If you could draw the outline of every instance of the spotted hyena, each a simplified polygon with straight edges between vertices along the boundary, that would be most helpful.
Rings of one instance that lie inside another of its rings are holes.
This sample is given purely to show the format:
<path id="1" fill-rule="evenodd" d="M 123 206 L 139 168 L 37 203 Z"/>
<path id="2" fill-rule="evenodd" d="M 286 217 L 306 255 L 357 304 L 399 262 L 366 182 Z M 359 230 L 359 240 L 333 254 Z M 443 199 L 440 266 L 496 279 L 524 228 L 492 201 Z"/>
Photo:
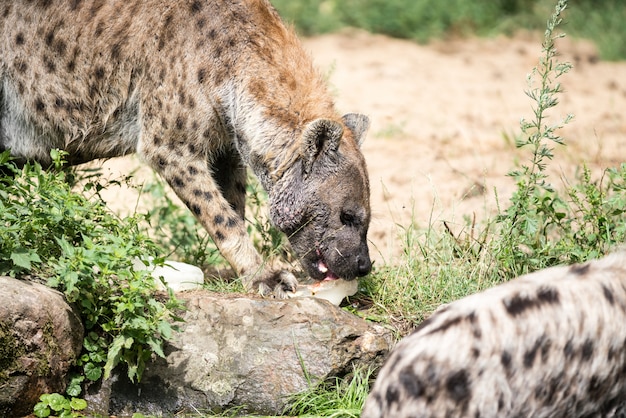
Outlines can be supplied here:
<path id="1" fill-rule="evenodd" d="M 297 284 L 293 273 L 277 265 L 264 262 L 249 240 L 244 223 L 246 166 L 250 167 L 269 194 L 271 220 L 287 235 L 307 274 L 317 280 L 363 276 L 372 269 L 366 239 L 370 217 L 368 177 L 360 146 L 368 127 L 367 117 L 356 114 L 338 115 L 324 83 L 291 29 L 285 26 L 268 0 L 27 0 L 3 2 L 0 6 L 0 150 L 8 148 L 18 161 L 35 160 L 50 165 L 49 151 L 54 147 L 68 151 L 71 165 L 136 152 L 170 184 L 177 194 L 202 223 L 249 290 L 283 296 Z"/>
<path id="2" fill-rule="evenodd" d="M 481 293 L 456 301 L 430 317 L 412 334 L 400 342 L 381 370 L 364 407 L 362 418 L 385 417 L 598 417 L 624 416 L 622 403 L 626 402 L 626 252 L 620 252 L 600 260 L 570 267 L 555 267 L 525 276 Z"/>

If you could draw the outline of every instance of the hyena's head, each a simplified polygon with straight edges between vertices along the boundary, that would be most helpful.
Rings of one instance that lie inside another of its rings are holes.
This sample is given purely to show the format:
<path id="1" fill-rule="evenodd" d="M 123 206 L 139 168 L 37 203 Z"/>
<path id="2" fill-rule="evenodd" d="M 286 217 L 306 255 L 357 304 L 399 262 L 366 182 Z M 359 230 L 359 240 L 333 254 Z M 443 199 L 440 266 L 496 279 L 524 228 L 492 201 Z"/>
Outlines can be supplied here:
<path id="1" fill-rule="evenodd" d="M 285 175 L 270 194 L 270 211 L 272 220 L 277 227 L 286 233 L 307 274 L 317 280 L 341 278 L 349 280 L 366 275 L 372 270 L 367 241 L 367 233 L 370 220 L 369 183 L 364 159 L 359 147 L 370 124 L 366 116 L 349 113 L 343 117 L 343 123 L 326 119 L 319 119 L 309 123 L 303 133 L 302 157 Z"/>

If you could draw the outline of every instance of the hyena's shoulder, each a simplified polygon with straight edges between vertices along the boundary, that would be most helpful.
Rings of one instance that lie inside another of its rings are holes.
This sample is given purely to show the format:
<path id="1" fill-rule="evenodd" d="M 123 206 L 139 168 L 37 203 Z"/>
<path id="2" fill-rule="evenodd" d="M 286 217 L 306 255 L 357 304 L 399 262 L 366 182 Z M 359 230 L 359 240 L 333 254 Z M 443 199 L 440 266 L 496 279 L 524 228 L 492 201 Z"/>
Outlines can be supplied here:
<path id="1" fill-rule="evenodd" d="M 626 252 L 619 252 L 603 259 L 569 267 L 556 267 L 531 274 L 452 303 L 423 322 L 414 333 L 400 342 L 381 371 L 364 409 L 363 417 L 448 416 L 538 416 L 573 417 L 596 413 L 608 416 L 626 395 L 626 309 Z"/>
<path id="2" fill-rule="evenodd" d="M 201 148 L 209 152 L 232 145 L 223 142 L 230 132 L 226 125 L 238 125 L 231 115 L 222 113 L 243 91 L 249 99 L 246 107 L 264 109 L 264 118 L 280 125 L 287 131 L 305 120 L 312 120 L 331 111 L 333 103 L 326 95 L 323 81 L 302 49 L 294 31 L 284 25 L 268 0 L 182 0 L 84 0 L 80 1 L 42 0 L 27 2 L 8 2 L 0 7 L 0 99 L 5 110 L 1 124 L 0 141 L 18 154 L 41 161 L 48 159 L 48 148 L 61 148 L 69 151 L 75 163 L 98 157 L 110 157 L 134 152 L 139 146 L 141 132 L 156 132 L 167 141 L 181 136 L 181 132 L 192 132 L 189 141 L 201 143 Z M 34 143 L 24 143 L 30 138 L 38 138 Z"/>

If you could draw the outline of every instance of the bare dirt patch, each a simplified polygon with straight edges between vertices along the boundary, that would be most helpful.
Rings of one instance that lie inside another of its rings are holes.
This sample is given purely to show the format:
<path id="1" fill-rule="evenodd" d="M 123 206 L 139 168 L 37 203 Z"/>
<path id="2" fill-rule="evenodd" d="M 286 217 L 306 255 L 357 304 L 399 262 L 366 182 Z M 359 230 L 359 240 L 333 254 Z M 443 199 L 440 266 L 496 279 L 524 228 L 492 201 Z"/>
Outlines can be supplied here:
<path id="1" fill-rule="evenodd" d="M 311 38 L 304 41 L 321 71 L 328 74 L 340 112 L 363 112 L 371 117 L 372 126 L 363 148 L 370 172 L 373 216 L 370 235 L 373 257 L 381 262 L 393 262 L 401 247 L 398 237 L 398 225 L 408 226 L 413 220 L 419 227 L 445 220 L 458 229 L 464 226 L 464 215 L 481 219 L 496 213 L 495 188 L 502 206 L 506 206 L 515 183 L 505 174 L 518 163 L 525 162 L 530 154 L 515 149 L 513 138 L 519 131 L 519 119 L 532 117 L 531 101 L 525 94 L 527 76 L 536 64 L 541 53 L 541 38 L 537 35 L 521 35 L 514 38 L 474 39 L 440 42 L 424 46 L 408 41 L 351 31 L 345 33 Z M 549 114 L 555 118 L 571 113 L 576 117 L 561 133 L 568 146 L 556 148 L 556 157 L 550 168 L 554 185 L 559 186 L 574 179 L 578 167 L 585 161 L 598 177 L 604 168 L 619 165 L 626 155 L 626 63 L 601 62 L 594 47 L 587 42 L 564 39 L 557 43 L 561 58 L 574 64 L 574 69 L 561 78 L 565 91 L 558 107 Z M 134 209 L 135 199 L 114 190 L 107 199 L 113 208 Z M 109 160 L 106 164 L 113 172 L 127 172 L 138 165 L 136 158 Z"/>

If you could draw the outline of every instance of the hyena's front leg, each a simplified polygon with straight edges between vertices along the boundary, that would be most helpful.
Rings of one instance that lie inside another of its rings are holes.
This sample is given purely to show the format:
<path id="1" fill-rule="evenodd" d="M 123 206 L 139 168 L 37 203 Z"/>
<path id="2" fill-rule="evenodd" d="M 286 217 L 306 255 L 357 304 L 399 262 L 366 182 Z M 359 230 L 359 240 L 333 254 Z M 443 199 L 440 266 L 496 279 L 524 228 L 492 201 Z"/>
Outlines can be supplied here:
<path id="1" fill-rule="evenodd" d="M 287 270 L 276 269 L 264 262 L 254 247 L 247 233 L 243 217 L 243 207 L 232 208 L 237 199 L 226 199 L 214 175 L 204 158 L 197 158 L 190 150 L 174 149 L 170 143 L 169 146 L 156 146 L 144 147 L 142 154 L 144 158 L 168 183 L 199 220 L 214 241 L 223 257 L 227 260 L 241 278 L 247 291 L 257 291 L 264 295 L 272 294 L 283 299 L 288 291 L 294 291 L 298 280 Z"/>

